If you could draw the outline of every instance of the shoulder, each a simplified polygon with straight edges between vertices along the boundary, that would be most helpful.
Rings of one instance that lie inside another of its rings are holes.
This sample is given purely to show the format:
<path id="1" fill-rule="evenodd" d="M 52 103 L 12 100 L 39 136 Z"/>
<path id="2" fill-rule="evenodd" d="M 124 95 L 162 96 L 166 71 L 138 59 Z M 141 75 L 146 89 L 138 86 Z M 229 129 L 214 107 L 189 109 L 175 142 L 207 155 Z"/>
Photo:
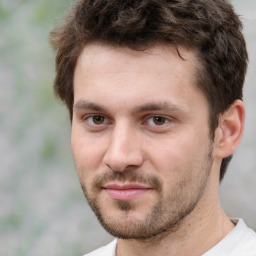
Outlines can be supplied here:
<path id="1" fill-rule="evenodd" d="M 234 229 L 228 234 L 216 245 L 203 255 L 204 256 L 256 256 L 256 233 L 251 229 L 246 226 L 245 222 L 241 219 L 232 219 L 231 221 L 236 225 Z"/>
<path id="2" fill-rule="evenodd" d="M 105 246 L 99 248 L 89 253 L 84 255 L 85 256 L 115 256 L 115 253 L 117 240 L 115 238 L 115 240 Z"/>
<path id="3" fill-rule="evenodd" d="M 250 253 L 251 256 L 256 256 L 256 234 L 252 229 L 248 228 L 241 218 L 238 223 L 241 226 L 239 226 L 241 234 L 241 238 L 237 245 L 236 251 L 239 252 L 246 252 Z"/>

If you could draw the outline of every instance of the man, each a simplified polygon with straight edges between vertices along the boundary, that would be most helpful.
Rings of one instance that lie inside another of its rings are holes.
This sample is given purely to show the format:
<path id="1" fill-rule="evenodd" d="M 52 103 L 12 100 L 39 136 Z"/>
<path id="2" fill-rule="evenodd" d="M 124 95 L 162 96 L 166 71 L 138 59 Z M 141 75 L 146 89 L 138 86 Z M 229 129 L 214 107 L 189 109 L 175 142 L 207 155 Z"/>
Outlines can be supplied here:
<path id="1" fill-rule="evenodd" d="M 256 234 L 248 228 L 242 219 L 230 219 L 223 211 L 219 203 L 218 189 L 229 162 L 242 136 L 244 124 L 244 105 L 242 101 L 242 91 L 247 65 L 247 53 L 244 39 L 241 32 L 242 24 L 229 3 L 225 0 L 144 0 L 140 1 L 102 0 L 81 0 L 72 10 L 61 25 L 51 33 L 51 42 L 57 51 L 56 64 L 55 94 L 68 106 L 72 124 L 72 148 L 80 182 L 89 204 L 105 229 L 117 238 L 112 243 L 89 254 L 90 256 L 173 255 L 226 255 L 256 255 Z"/>

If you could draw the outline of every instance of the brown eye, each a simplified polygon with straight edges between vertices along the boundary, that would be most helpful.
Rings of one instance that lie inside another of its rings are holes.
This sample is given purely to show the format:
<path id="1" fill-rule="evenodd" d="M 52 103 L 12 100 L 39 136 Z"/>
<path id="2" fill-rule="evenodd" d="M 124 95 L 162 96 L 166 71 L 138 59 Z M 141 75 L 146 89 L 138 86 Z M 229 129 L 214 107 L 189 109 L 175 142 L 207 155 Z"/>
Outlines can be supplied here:
<path id="1" fill-rule="evenodd" d="M 152 118 L 153 123 L 156 125 L 161 125 L 165 124 L 167 120 L 166 119 L 166 118 L 160 116 L 156 116 Z"/>
<path id="2" fill-rule="evenodd" d="M 105 121 L 105 117 L 97 115 L 93 115 L 95 116 L 88 117 L 88 122 L 93 125 L 99 125 L 104 123 Z"/>
<path id="3" fill-rule="evenodd" d="M 104 117 L 100 116 L 94 116 L 93 118 L 93 122 L 96 124 L 100 124 L 104 123 Z"/>

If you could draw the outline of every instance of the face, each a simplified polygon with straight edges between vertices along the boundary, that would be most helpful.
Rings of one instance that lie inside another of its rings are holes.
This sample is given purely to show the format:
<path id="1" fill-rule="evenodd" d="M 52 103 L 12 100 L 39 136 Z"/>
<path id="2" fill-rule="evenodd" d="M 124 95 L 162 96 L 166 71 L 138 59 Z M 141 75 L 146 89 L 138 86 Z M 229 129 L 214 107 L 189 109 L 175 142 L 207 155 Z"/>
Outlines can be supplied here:
<path id="1" fill-rule="evenodd" d="M 193 52 L 181 47 L 179 49 L 185 61 L 178 56 L 174 47 L 163 45 L 157 45 L 145 51 L 136 51 L 126 48 L 119 48 L 95 44 L 85 47 L 78 61 L 74 78 L 74 103 L 72 127 L 72 147 L 79 178 L 85 195 L 91 207 L 104 227 L 114 236 L 126 239 L 146 239 L 175 229 L 190 214 L 194 211 L 206 193 L 212 166 L 212 146 L 209 134 L 209 113 L 207 101 L 196 85 L 195 78 L 195 67 L 197 60 Z"/>

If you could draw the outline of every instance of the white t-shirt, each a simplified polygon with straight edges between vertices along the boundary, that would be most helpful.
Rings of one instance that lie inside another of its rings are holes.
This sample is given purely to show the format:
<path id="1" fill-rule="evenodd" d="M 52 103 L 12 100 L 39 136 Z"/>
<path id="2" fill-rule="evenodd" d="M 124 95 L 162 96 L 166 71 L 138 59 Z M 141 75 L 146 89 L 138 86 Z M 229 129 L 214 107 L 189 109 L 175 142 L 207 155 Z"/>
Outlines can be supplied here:
<path id="1" fill-rule="evenodd" d="M 216 245 L 208 251 L 201 256 L 256 256 L 256 233 L 252 229 L 248 228 L 242 219 L 232 219 L 232 222 L 236 225 L 234 229 L 228 234 Z M 96 250 L 88 254 L 83 256 L 115 256 L 115 253 L 117 241 L 115 238 L 111 243 Z"/>

